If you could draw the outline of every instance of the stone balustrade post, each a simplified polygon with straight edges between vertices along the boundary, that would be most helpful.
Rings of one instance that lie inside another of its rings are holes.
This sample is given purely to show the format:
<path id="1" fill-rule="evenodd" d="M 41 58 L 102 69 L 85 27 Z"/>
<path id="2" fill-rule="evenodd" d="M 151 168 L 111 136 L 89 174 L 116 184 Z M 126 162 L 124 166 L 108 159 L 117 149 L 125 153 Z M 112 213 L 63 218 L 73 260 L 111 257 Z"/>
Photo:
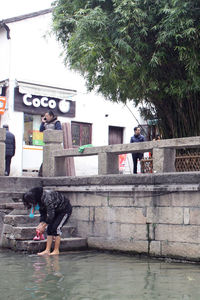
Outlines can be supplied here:
<path id="1" fill-rule="evenodd" d="M 175 172 L 175 163 L 176 153 L 176 149 L 170 148 L 153 148 L 153 172 L 157 173 L 170 172 Z"/>
<path id="2" fill-rule="evenodd" d="M 0 176 L 4 176 L 5 168 L 5 145 L 6 133 L 6 129 L 2 128 L 0 130 L 0 158 L 1 156 L 0 163 Z"/>
<path id="3" fill-rule="evenodd" d="M 44 142 L 45 144 L 43 148 L 43 177 L 52 177 L 63 174 L 65 166 L 65 158 L 59 158 L 59 160 L 57 163 L 54 156 L 53 153 L 54 150 L 59 150 L 63 149 L 63 144 L 62 146 L 63 140 L 63 134 L 62 130 L 45 130 L 44 133 Z"/>
<path id="4" fill-rule="evenodd" d="M 118 154 L 108 153 L 99 153 L 98 156 L 98 173 L 99 175 L 114 174 L 119 174 L 119 165 Z"/>

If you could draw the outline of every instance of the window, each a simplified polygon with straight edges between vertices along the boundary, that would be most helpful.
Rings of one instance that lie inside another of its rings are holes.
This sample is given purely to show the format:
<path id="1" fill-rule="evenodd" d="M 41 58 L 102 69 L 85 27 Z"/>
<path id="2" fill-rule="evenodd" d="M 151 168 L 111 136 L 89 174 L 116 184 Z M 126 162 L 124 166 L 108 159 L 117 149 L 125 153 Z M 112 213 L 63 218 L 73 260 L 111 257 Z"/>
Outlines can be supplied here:
<path id="1" fill-rule="evenodd" d="M 91 144 L 91 138 L 92 124 L 86 123 L 72 122 L 71 125 L 72 138 L 72 142 L 73 146 L 80 146 L 84 145 Z"/>
<path id="2" fill-rule="evenodd" d="M 38 131 L 40 130 L 39 129 L 41 121 L 41 116 L 28 114 L 25 113 L 24 116 L 24 144 L 27 145 L 34 145 L 39 146 L 43 145 L 43 133 Z"/>

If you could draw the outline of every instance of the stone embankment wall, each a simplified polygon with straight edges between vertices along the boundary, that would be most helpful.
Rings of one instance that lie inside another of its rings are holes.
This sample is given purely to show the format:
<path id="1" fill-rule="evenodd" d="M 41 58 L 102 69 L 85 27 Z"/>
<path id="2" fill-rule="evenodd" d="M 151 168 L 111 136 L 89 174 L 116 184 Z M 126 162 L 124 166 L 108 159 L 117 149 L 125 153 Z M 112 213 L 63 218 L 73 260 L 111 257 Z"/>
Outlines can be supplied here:
<path id="1" fill-rule="evenodd" d="M 22 178 L 0 177 L 1 197 L 1 202 L 2 216 L 8 212 L 5 209 L 9 210 L 12 200 L 19 201 L 13 198 L 20 197 L 22 193 L 35 186 L 41 185 L 48 189 L 52 189 L 63 192 L 70 200 L 73 206 L 73 212 L 69 222 L 76 227 L 78 236 L 87 237 L 89 247 L 98 249 L 124 251 L 134 253 L 145 254 L 157 257 L 170 257 L 190 260 L 200 261 L 200 172 L 190 173 L 176 173 L 129 175 L 108 175 L 84 177 L 30 178 Z M 4 192 L 7 196 L 9 191 L 11 194 L 11 198 L 5 206 L 5 201 Z"/>
<path id="2" fill-rule="evenodd" d="M 84 237 L 88 237 L 88 245 L 93 248 L 123 251 L 147 254 L 151 256 L 164 257 L 170 257 L 198 261 L 200 256 L 200 173 L 169 173 L 167 174 L 131 175 L 125 175 L 101 176 L 82 178 L 70 178 L 44 179 L 44 185 L 50 188 L 62 191 L 71 201 L 74 208 L 71 220 L 77 227 L 78 235 Z"/>

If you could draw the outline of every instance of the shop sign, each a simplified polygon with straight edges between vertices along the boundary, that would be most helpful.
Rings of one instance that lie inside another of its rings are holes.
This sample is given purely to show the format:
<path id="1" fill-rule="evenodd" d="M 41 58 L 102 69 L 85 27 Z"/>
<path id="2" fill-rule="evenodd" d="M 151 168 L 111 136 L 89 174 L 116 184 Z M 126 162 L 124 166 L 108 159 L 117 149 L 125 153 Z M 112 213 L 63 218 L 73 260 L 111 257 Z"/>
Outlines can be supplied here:
<path id="1" fill-rule="evenodd" d="M 4 114 L 5 110 L 6 102 L 6 97 L 2 96 L 0 96 L 0 114 Z"/>
<path id="2" fill-rule="evenodd" d="M 29 93 L 25 94 L 21 94 L 18 89 L 19 88 L 15 88 L 15 99 L 14 108 L 16 111 L 20 111 L 32 114 L 36 114 L 41 115 L 48 111 L 48 110 L 52 110 L 53 111 L 55 115 L 59 116 L 68 117 L 75 117 L 75 102 L 67 99 L 61 99 L 43 96 L 39 96 L 33 95 Z"/>

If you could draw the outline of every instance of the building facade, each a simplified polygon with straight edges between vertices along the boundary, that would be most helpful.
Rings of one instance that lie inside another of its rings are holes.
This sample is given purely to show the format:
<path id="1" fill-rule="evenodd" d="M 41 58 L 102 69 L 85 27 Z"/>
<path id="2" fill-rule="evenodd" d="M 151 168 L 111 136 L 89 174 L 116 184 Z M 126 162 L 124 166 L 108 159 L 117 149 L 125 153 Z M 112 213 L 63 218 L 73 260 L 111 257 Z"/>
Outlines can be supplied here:
<path id="1" fill-rule="evenodd" d="M 22 175 L 23 171 L 29 171 L 38 170 L 42 161 L 43 143 L 42 135 L 39 130 L 42 115 L 50 109 L 57 115 L 62 124 L 66 123 L 70 125 L 72 136 L 72 146 L 77 147 L 87 144 L 91 144 L 94 146 L 122 143 L 129 143 L 130 138 L 133 134 L 133 128 L 139 124 L 144 124 L 138 111 L 131 101 L 125 105 L 110 102 L 94 92 L 88 92 L 85 85 L 84 79 L 77 73 L 65 67 L 61 54 L 62 50 L 59 44 L 51 32 L 52 13 L 50 8 L 46 10 L 0 21 L 0 64 L 1 68 L 0 75 L 0 128 L 7 122 L 11 132 L 16 136 L 16 154 L 12 161 L 11 171 L 11 175 L 16 176 Z M 97 174 L 97 157 L 91 157 L 87 162 L 84 158 L 84 165 L 80 158 L 75 158 L 75 163 L 76 175 Z M 132 167 L 132 160 L 129 158 L 128 167 L 131 173 Z"/>

